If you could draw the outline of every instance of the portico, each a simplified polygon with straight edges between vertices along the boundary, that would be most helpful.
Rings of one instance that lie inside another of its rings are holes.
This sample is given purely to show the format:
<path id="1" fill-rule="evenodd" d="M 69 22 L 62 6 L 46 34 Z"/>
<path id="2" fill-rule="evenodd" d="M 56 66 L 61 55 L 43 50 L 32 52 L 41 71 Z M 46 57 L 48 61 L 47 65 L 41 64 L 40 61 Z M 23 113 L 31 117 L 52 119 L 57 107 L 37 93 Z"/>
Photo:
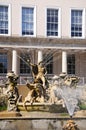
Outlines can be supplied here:
<path id="1" fill-rule="evenodd" d="M 68 72 L 68 55 L 71 54 L 69 55 L 73 54 L 75 56 L 75 60 L 72 64 L 75 64 L 75 74 L 85 79 L 86 75 L 85 71 L 86 61 L 86 54 L 85 49 L 86 51 L 86 44 L 85 46 L 86 40 L 84 39 L 80 40 L 68 39 L 61 39 L 39 38 L 33 38 L 13 37 L 4 37 L 4 41 L 2 36 L 0 39 L 0 47 L 4 49 L 4 51 L 2 51 L 3 54 L 5 50 L 7 54 L 7 59 L 8 63 L 7 68 L 7 72 L 10 70 L 14 71 L 17 74 L 23 77 L 30 77 L 31 75 L 31 74 L 27 72 L 28 73 L 20 73 L 20 67 L 22 67 L 20 64 L 20 60 L 22 57 L 21 58 L 21 53 L 25 55 L 27 52 L 27 55 L 31 57 L 32 62 L 37 64 L 39 62 L 45 59 L 46 59 L 46 63 L 47 65 L 47 60 L 52 57 L 46 56 L 51 53 L 53 58 L 51 62 L 52 62 L 53 69 L 51 70 L 54 70 L 50 72 L 53 72 L 48 74 L 49 76 L 53 76 L 53 75 L 57 74 L 57 75 L 62 72 Z M 2 76 L 6 75 L 3 73 L 4 74 L 0 74 Z M 69 63 L 70 64 L 72 63 Z"/>

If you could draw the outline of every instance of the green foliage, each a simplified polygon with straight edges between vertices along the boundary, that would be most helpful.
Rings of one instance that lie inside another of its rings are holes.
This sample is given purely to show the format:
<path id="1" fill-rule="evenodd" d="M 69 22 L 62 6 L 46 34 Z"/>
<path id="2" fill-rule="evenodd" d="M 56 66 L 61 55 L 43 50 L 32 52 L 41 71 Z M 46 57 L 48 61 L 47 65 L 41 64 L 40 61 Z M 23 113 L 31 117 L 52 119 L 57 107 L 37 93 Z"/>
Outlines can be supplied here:
<path id="1" fill-rule="evenodd" d="M 61 116 L 69 116 L 69 114 L 67 113 L 61 113 Z"/>
<path id="2" fill-rule="evenodd" d="M 3 111 L 7 109 L 7 96 L 2 96 L 1 94 L 0 99 L 0 111 Z"/>
<path id="3" fill-rule="evenodd" d="M 2 111 L 7 110 L 7 106 L 0 106 L 0 111 Z"/>
<path id="4" fill-rule="evenodd" d="M 86 104 L 79 104 L 80 111 L 81 110 L 86 110 Z"/>

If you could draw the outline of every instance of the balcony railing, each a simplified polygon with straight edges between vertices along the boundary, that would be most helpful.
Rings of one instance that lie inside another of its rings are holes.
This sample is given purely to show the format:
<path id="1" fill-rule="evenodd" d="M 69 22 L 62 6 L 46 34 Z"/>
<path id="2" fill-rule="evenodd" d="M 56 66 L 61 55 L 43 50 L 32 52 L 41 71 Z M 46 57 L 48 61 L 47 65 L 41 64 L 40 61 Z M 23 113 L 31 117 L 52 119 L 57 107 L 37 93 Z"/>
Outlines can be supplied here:
<path id="1" fill-rule="evenodd" d="M 29 76 L 20 76 L 18 82 L 18 84 L 22 84 L 20 85 L 25 84 L 29 81 L 29 82 L 33 82 L 33 78 L 31 76 L 27 77 Z M 0 86 L 6 85 L 5 84 L 7 80 L 6 76 L 0 76 Z M 86 84 L 86 77 L 80 77 L 80 79 L 78 85 L 82 85 Z M 49 81 L 51 81 L 51 77 L 53 77 L 52 76 L 48 77 Z"/>

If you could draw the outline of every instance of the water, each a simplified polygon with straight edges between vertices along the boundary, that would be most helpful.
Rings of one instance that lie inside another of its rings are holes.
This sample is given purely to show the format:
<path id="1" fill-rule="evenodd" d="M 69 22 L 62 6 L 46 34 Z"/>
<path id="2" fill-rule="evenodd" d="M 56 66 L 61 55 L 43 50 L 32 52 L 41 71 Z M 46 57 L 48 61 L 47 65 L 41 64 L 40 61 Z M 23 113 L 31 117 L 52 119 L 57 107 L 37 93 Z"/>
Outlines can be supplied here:
<path id="1" fill-rule="evenodd" d="M 51 50 L 51 49 L 42 49 L 43 53 L 46 55 L 43 55 L 43 60 L 45 65 L 47 65 L 52 62 L 51 58 L 52 58 L 52 56 L 54 56 L 59 53 L 58 52 L 57 49 L 54 50 L 54 49 Z M 33 56 L 32 56 L 32 52 L 35 51 L 35 49 L 31 49 L 29 48 L 29 49 L 21 49 L 19 48 L 20 53 L 23 54 L 23 56 L 27 58 L 27 56 L 30 57 L 30 58 L 33 61 Z M 27 61 L 19 55 L 17 54 L 17 57 L 22 60 L 25 64 L 28 65 Z M 56 62 L 57 59 L 59 59 L 59 56 L 58 55 L 53 59 L 53 62 Z M 5 50 L 6 50 L 12 53 L 12 51 L 7 49 L 6 47 Z M 37 50 L 37 49 L 36 49 Z M 39 50 L 39 49 L 38 49 Z"/>
<path id="2" fill-rule="evenodd" d="M 76 107 L 77 107 L 78 101 L 81 95 L 81 91 L 82 93 L 81 88 L 79 92 L 79 89 L 75 89 L 69 88 L 65 86 L 62 86 L 64 87 L 60 88 L 59 92 L 60 92 L 63 99 L 67 108 L 69 115 L 72 116 L 74 112 Z M 44 51 L 46 55 L 44 57 L 44 62 L 46 66 L 48 64 L 53 61 L 51 59 L 52 55 L 54 56 L 58 54 L 57 50 L 49 50 L 51 49 L 47 50 L 43 49 L 43 51 Z M 30 49 L 28 49 L 25 51 L 26 50 L 20 49 L 20 52 L 25 56 L 26 56 L 26 52 L 28 53 L 31 59 L 32 59 L 30 53 L 32 50 Z M 19 55 L 16 56 L 24 62 L 24 63 L 28 65 L 27 61 Z M 54 58 L 53 62 L 55 62 L 58 58 L 59 60 L 59 55 L 58 57 Z"/>
<path id="3" fill-rule="evenodd" d="M 57 97 L 59 93 L 61 97 L 64 101 L 66 107 L 70 116 L 73 116 L 74 112 L 78 107 L 78 103 L 80 99 L 81 100 L 83 96 L 83 94 L 84 88 L 83 88 L 79 86 L 78 88 L 78 86 L 74 88 L 74 87 L 63 86 L 58 88 L 57 87 L 56 94 L 57 92 Z"/>
<path id="4" fill-rule="evenodd" d="M 72 116 L 76 107 L 78 103 L 78 99 L 77 99 L 75 90 L 67 87 L 64 87 L 62 90 L 62 98 L 63 98 L 67 108 L 69 115 Z"/>

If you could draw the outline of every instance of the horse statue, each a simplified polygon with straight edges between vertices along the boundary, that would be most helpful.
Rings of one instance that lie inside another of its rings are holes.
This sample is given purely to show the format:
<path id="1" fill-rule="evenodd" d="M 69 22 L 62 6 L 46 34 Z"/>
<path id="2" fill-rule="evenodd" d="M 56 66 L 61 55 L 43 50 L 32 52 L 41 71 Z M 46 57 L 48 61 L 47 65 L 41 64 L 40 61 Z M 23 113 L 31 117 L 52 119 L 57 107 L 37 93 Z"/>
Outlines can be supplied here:
<path id="1" fill-rule="evenodd" d="M 23 104 L 25 106 L 27 102 L 31 103 L 32 106 L 33 102 L 44 102 L 44 95 L 45 95 L 43 86 L 41 85 L 43 84 L 37 83 L 31 83 L 27 82 L 27 84 L 26 84 L 29 90 L 27 96 L 26 96 L 24 101 Z"/>
<path id="2" fill-rule="evenodd" d="M 50 91 L 50 95 L 49 102 L 53 103 L 62 102 L 63 102 L 61 94 L 61 89 L 60 88 L 64 87 L 64 86 L 72 88 L 75 88 L 76 87 L 78 83 L 80 78 L 74 75 L 68 75 L 65 73 L 61 73 L 59 76 L 55 75 L 52 79 L 53 83 L 51 84 Z"/>
<path id="3" fill-rule="evenodd" d="M 34 79 L 32 83 L 31 83 L 28 81 L 26 85 L 27 86 L 29 91 L 28 92 L 27 96 L 26 96 L 23 105 L 24 103 L 24 107 L 26 103 L 27 102 L 31 103 L 31 105 L 35 102 L 44 102 L 46 100 L 47 96 L 46 91 L 49 86 L 48 80 L 47 79 L 45 75 L 46 75 L 46 70 L 44 65 L 43 62 L 38 63 L 38 65 L 36 64 L 32 64 L 30 60 L 28 60 L 28 62 L 31 67 L 33 78 Z"/>

